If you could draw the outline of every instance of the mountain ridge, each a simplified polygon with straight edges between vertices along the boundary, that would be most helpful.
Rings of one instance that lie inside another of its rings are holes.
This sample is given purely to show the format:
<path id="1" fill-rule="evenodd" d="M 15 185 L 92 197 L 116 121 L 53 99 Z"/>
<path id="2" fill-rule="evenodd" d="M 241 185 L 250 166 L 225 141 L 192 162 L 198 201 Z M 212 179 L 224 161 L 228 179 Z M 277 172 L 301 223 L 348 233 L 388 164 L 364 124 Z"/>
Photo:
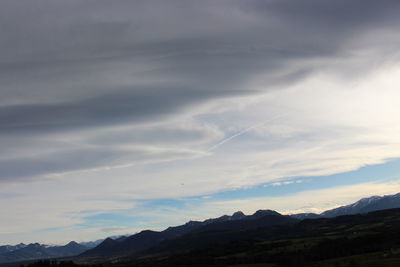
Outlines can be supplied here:
<path id="1" fill-rule="evenodd" d="M 36 243 L 31 243 L 27 245 L 20 246 L 20 248 L 9 251 L 4 253 L 0 253 L 0 263 L 11 262 L 15 262 L 23 260 L 44 259 L 50 258 L 65 257 L 74 256 L 80 254 L 88 249 L 86 246 L 81 245 L 74 241 L 72 241 L 67 244 L 63 246 L 50 246 L 42 244 Z"/>
<path id="2" fill-rule="evenodd" d="M 315 213 L 303 213 L 289 215 L 294 218 L 299 219 L 329 218 L 345 215 L 349 215 L 361 213 L 365 213 L 380 210 L 396 208 L 400 208 L 400 193 L 390 195 L 365 197 L 353 203 L 346 205 L 341 206 L 336 208 L 324 211 L 319 214 Z"/>
<path id="3" fill-rule="evenodd" d="M 201 221 L 190 221 L 184 224 L 176 226 L 171 226 L 160 232 L 149 230 L 145 230 L 133 235 L 127 236 L 110 237 L 105 239 L 100 239 L 95 241 L 79 243 L 72 241 L 63 246 L 49 246 L 36 243 L 29 244 L 7 245 L 0 246 L 0 262 L 8 262 L 39 258 L 47 258 L 73 256 L 80 255 L 77 257 L 100 257 L 106 255 L 114 255 L 136 253 L 146 250 L 166 240 L 177 238 L 186 234 L 193 233 L 238 229 L 242 227 L 263 227 L 294 222 L 294 220 L 300 221 L 306 219 L 330 218 L 334 217 L 394 208 L 400 208 L 400 193 L 390 195 L 374 196 L 363 198 L 351 204 L 325 211 L 319 214 L 311 213 L 304 213 L 288 215 L 283 215 L 273 210 L 259 210 L 250 215 L 246 215 L 239 210 L 231 215 L 224 215 L 216 218 L 212 218 Z"/>
<path id="4" fill-rule="evenodd" d="M 400 208 L 400 193 L 392 195 L 378 196 L 374 196 L 363 198 L 354 203 L 325 211 L 320 214 L 310 213 L 287 215 L 283 215 L 273 210 L 259 210 L 249 216 L 240 211 L 235 212 L 231 216 L 224 215 L 217 218 L 213 218 L 202 221 L 190 221 L 182 225 L 170 227 L 162 231 L 158 232 L 147 230 L 138 233 L 127 238 L 127 242 L 117 243 L 111 250 L 107 250 L 93 248 L 78 256 L 85 257 L 99 257 L 103 255 L 138 253 L 158 244 L 165 240 L 176 238 L 189 233 L 193 233 L 201 231 L 215 231 L 236 229 L 242 227 L 258 227 L 271 226 L 277 224 L 291 223 L 289 219 L 283 219 L 281 216 L 295 220 L 326 218 L 330 218 L 344 215 L 348 215 L 385 209 Z M 273 220 L 280 222 L 278 223 L 271 223 L 267 220 L 263 221 L 260 218 L 268 217 Z M 260 220 L 255 223 L 248 223 L 252 220 Z M 145 243 L 140 245 L 138 240 Z M 128 247 L 132 250 L 127 249 Z"/>

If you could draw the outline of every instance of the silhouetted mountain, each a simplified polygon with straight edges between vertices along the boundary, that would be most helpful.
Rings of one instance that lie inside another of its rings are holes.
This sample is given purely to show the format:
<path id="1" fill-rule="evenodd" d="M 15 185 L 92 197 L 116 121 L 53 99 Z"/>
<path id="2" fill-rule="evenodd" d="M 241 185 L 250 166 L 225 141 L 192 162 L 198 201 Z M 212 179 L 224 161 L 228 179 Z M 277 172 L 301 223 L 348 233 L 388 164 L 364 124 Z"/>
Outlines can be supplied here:
<path id="1" fill-rule="evenodd" d="M 168 238 L 177 237 L 195 230 L 200 228 L 206 225 L 211 224 L 216 222 L 231 221 L 240 220 L 246 217 L 248 217 L 242 213 L 244 212 L 239 211 L 235 212 L 232 216 L 226 215 L 216 218 L 208 219 L 204 221 L 190 221 L 186 223 L 183 225 L 172 227 L 170 227 L 163 231 L 164 232 L 168 235 Z"/>
<path id="2" fill-rule="evenodd" d="M 84 242 L 80 242 L 79 244 L 84 246 L 88 248 L 89 249 L 91 249 L 97 246 L 105 240 L 106 239 L 97 239 L 99 240 Z M 127 235 L 119 235 L 115 236 L 107 237 L 112 239 L 114 240 L 121 241 L 122 241 L 128 237 Z"/>
<path id="3" fill-rule="evenodd" d="M 289 215 L 293 218 L 302 220 L 305 219 L 314 219 L 322 217 L 318 214 L 314 213 L 298 213 L 300 214 L 295 214 Z"/>
<path id="4" fill-rule="evenodd" d="M 146 230 L 128 237 L 119 241 L 108 238 L 106 239 L 96 247 L 85 252 L 80 255 L 80 257 L 97 257 L 128 254 L 145 250 L 161 241 L 163 239 L 169 236 L 168 233 Z"/>
<path id="5" fill-rule="evenodd" d="M 111 238 L 107 238 L 97 246 L 95 248 L 88 250 L 81 255 L 88 256 L 92 256 L 107 255 L 111 253 L 116 245 L 118 244 L 118 241 L 115 240 Z"/>
<path id="6" fill-rule="evenodd" d="M 106 240 L 98 246 L 80 255 L 82 257 L 98 257 L 135 254 L 140 253 L 150 248 L 153 248 L 161 243 L 167 244 L 181 238 L 190 238 L 201 233 L 210 232 L 237 231 L 245 229 L 268 227 L 278 225 L 295 223 L 297 220 L 321 218 L 322 217 L 329 217 L 366 212 L 376 210 L 400 207 L 400 194 L 389 196 L 365 198 L 353 204 L 339 208 L 327 211 L 321 214 L 308 213 L 296 214 L 288 216 L 284 216 L 273 210 L 259 210 L 253 214 L 247 216 L 241 212 L 236 212 L 231 216 L 225 215 L 217 218 L 209 219 L 202 221 L 190 221 L 180 226 L 170 227 L 163 231 L 159 232 L 147 230 L 118 241 L 114 240 Z M 204 242 L 198 242 L 201 244 L 214 240 L 208 236 Z M 185 242 L 194 244 L 194 242 L 185 241 L 181 240 L 182 247 L 185 247 Z"/>
<path id="7" fill-rule="evenodd" d="M 128 254 L 138 252 L 145 250 L 154 245 L 158 243 L 162 240 L 171 236 L 166 232 L 158 232 L 149 230 L 145 230 L 135 235 L 129 237 L 117 245 L 116 250 L 116 254 Z"/>
<path id="8" fill-rule="evenodd" d="M 10 252 L 15 250 L 20 249 L 24 247 L 25 247 L 27 246 L 23 243 L 19 243 L 21 244 L 13 245 L 6 245 L 0 246 L 0 255 Z"/>
<path id="9" fill-rule="evenodd" d="M 245 218 L 246 216 L 243 212 L 239 211 L 238 211 L 234 213 L 233 214 L 231 217 L 232 220 L 239 220 Z"/>
<path id="10" fill-rule="evenodd" d="M 87 250 L 88 248 L 74 241 L 72 241 L 67 244 L 68 245 L 62 246 L 60 246 L 48 247 L 47 250 L 54 254 L 58 255 L 60 255 L 56 257 L 61 257 L 74 256 L 79 254 Z"/>
<path id="11" fill-rule="evenodd" d="M 91 248 L 93 248 L 97 246 L 102 242 L 105 240 L 103 239 L 97 239 L 99 240 L 84 242 L 82 242 L 78 243 L 90 249 Z"/>
<path id="12" fill-rule="evenodd" d="M 262 227 L 266 227 L 279 224 L 285 224 L 290 223 L 297 222 L 297 220 L 289 216 L 285 216 L 278 213 L 274 211 L 266 210 L 260 210 L 252 215 L 246 216 L 239 220 L 230 220 L 215 222 L 205 225 L 195 230 L 194 232 L 217 231 L 236 230 Z"/>
<path id="13" fill-rule="evenodd" d="M 130 236 L 125 236 L 124 234 L 124 236 L 110 237 L 113 239 L 119 242 L 121 242 L 128 238 Z"/>
<path id="14" fill-rule="evenodd" d="M 247 216 L 240 212 L 236 212 L 231 216 L 226 215 L 212 219 L 208 219 L 202 222 L 192 221 L 180 226 L 170 227 L 163 231 L 159 232 L 146 230 L 131 236 L 120 242 L 111 239 L 107 239 L 98 246 L 83 253 L 79 256 L 84 258 L 89 257 L 99 257 L 121 255 L 127 255 L 142 252 L 156 245 L 165 240 L 173 239 L 192 232 L 217 231 L 256 227 L 264 227 L 279 224 L 292 223 L 298 220 L 289 216 L 285 216 L 270 210 L 260 210 L 252 215 Z"/>
<path id="15" fill-rule="evenodd" d="M 269 215 L 275 215 L 277 216 L 282 215 L 277 212 L 272 210 L 259 210 L 257 211 L 252 215 L 246 217 L 246 219 L 256 219 Z"/>
<path id="16" fill-rule="evenodd" d="M 209 231 L 206 228 L 214 224 L 227 224 L 235 221 L 214 222 L 203 226 L 203 230 L 199 229 L 176 238 L 165 239 L 149 249 L 138 254 L 114 255 L 108 258 L 98 259 L 97 263 L 103 263 L 106 266 L 117 266 L 121 267 L 136 266 L 250 266 L 365 266 L 400 266 L 400 209 L 390 209 L 361 214 L 318 219 L 296 220 L 287 216 L 271 213 L 253 220 L 247 216 L 242 220 L 251 224 L 259 220 L 264 220 L 279 217 L 289 218 L 292 223 L 270 225 L 263 227 L 254 227 L 249 225 L 245 227 Z M 160 237 L 155 232 L 151 231 L 145 231 L 140 235 L 131 238 L 135 239 Z M 93 259 L 80 259 L 75 262 L 89 264 L 96 263 Z M 32 267 L 43 266 L 47 267 L 50 265 L 31 264 Z M 109 245 L 117 241 L 108 240 Z"/>
<path id="17" fill-rule="evenodd" d="M 62 257 L 74 256 L 80 254 L 88 249 L 88 248 L 73 241 L 64 246 L 51 246 L 51 247 L 37 243 L 33 243 L 28 245 L 18 245 L 18 248 L 14 249 L 11 251 L 4 253 L 0 254 L 0 262 L 8 262 L 28 260 L 37 259 L 51 258 Z"/>
<path id="18" fill-rule="evenodd" d="M 247 216 L 240 220 L 217 222 L 205 225 L 191 232 L 176 238 L 163 240 L 159 245 L 149 250 L 151 253 L 155 253 L 175 251 L 190 249 L 224 241 L 233 240 L 239 237 L 236 235 L 232 235 L 233 232 L 244 233 L 252 229 L 266 228 L 281 225 L 291 225 L 300 221 L 289 216 L 282 215 L 274 211 L 266 210 L 261 210 L 251 215 Z"/>
<path id="19" fill-rule="evenodd" d="M 296 224 L 300 220 L 321 218 L 319 221 L 325 221 L 322 218 L 333 217 L 344 215 L 362 213 L 373 211 L 400 207 L 400 193 L 398 194 L 385 196 L 381 197 L 377 196 L 362 199 L 352 204 L 334 209 L 326 211 L 320 214 L 308 213 L 295 214 L 288 216 L 284 216 L 273 210 L 259 210 L 253 214 L 247 216 L 240 211 L 236 212 L 230 216 L 226 215 L 216 218 L 208 219 L 204 221 L 190 221 L 182 225 L 170 227 L 161 232 L 146 230 L 130 236 L 121 236 L 109 238 L 104 240 L 94 248 L 88 250 L 83 244 L 93 245 L 101 241 L 87 242 L 79 244 L 75 242 L 71 242 L 64 246 L 54 247 L 50 247 L 36 243 L 27 245 L 21 244 L 14 246 L 0 246 L 0 262 L 42 258 L 49 258 L 70 256 L 80 254 L 79 258 L 94 258 L 122 256 L 144 253 L 146 251 L 151 251 L 159 253 L 161 251 L 170 251 L 188 248 L 193 248 L 215 242 L 234 240 L 238 238 L 247 238 L 252 229 L 278 229 L 282 225 L 291 225 Z M 270 236 L 277 236 L 277 232 L 270 232 Z"/>
<path id="20" fill-rule="evenodd" d="M 325 218 L 304 220 L 289 224 L 282 224 L 264 227 L 190 233 L 178 238 L 163 241 L 155 247 L 138 256 L 121 258 L 117 260 L 124 263 L 120 266 L 242 266 L 358 266 L 400 266 L 400 251 L 399 247 L 400 225 L 400 209 L 391 209 L 372 212 L 366 214 L 350 215 L 331 218 Z"/>
<path id="21" fill-rule="evenodd" d="M 50 255 L 45 246 L 38 243 L 32 243 L 20 249 L 15 250 L 0 256 L 0 262 L 16 261 L 30 259 L 46 258 L 54 256 L 52 254 Z"/>

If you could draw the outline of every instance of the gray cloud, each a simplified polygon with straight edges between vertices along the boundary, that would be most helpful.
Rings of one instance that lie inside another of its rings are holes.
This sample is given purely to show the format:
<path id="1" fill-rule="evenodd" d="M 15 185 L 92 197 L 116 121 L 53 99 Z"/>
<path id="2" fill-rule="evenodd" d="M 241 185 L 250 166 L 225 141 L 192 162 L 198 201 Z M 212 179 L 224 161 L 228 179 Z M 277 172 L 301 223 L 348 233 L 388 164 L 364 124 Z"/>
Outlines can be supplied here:
<path id="1" fill-rule="evenodd" d="M 144 88 L 145 89 L 112 93 L 105 95 L 79 101 L 74 103 L 42 104 L 17 105 L 0 107 L 0 129 L 3 133 L 17 131 L 22 131 L 25 133 L 30 130 L 44 130 L 51 131 L 55 129 L 64 130 L 71 128 L 82 128 L 103 125 L 110 125 L 117 124 L 128 121 L 141 122 L 146 122 L 156 116 L 163 118 L 167 114 L 181 109 L 195 101 L 200 101 L 211 96 L 220 98 L 221 92 L 204 89 L 200 90 L 187 90 L 172 88 L 173 89 L 165 88 L 160 89 Z M 230 91 L 232 95 L 239 92 Z"/>
<path id="2" fill-rule="evenodd" d="M 21 157 L 14 159 L 6 159 L 0 160 L 0 171 L 3 180 L 12 180 L 16 178 L 23 178 L 51 174 L 61 174 L 74 171 L 101 169 L 116 167 L 126 165 L 133 165 L 142 164 L 148 162 L 159 162 L 182 158 L 189 158 L 199 156 L 195 151 L 175 150 L 164 150 L 136 148 L 124 149 L 87 148 L 83 147 L 81 149 L 67 150 L 54 153 L 42 154 L 35 156 L 25 157 Z"/>
<path id="3" fill-rule="evenodd" d="M 90 136 L 88 140 L 85 141 L 90 144 L 103 145 L 125 145 L 134 144 L 139 145 L 147 144 L 163 146 L 177 146 L 191 144 L 191 145 L 204 143 L 208 141 L 213 141 L 214 139 L 223 137 L 223 133 L 216 129 L 206 125 L 198 126 L 191 125 L 187 126 L 183 125 L 176 125 L 172 123 L 168 125 L 157 125 L 153 126 L 116 129 L 110 131 L 106 131 L 94 136 Z"/>
<path id="4" fill-rule="evenodd" d="M 75 135 L 92 128 L 116 127 L 158 122 L 185 114 L 190 114 L 193 107 L 219 99 L 262 93 L 278 86 L 294 82 L 324 67 L 320 64 L 301 64 L 306 61 L 349 57 L 355 47 L 372 48 L 378 51 L 388 49 L 383 40 L 371 42 L 364 35 L 370 31 L 389 31 L 397 29 L 399 22 L 396 15 L 399 8 L 399 1 L 327 1 L 323 0 L 279 1 L 133 1 L 52 1 L 48 0 L 22 1 L 5 0 L 0 5 L 0 24 L 2 35 L 0 39 L 0 136 L 11 136 L 14 143 L 26 144 L 43 134 L 48 140 L 48 146 L 53 146 L 53 135 L 71 131 Z M 18 177 L 92 168 L 108 164 L 110 158 L 117 159 L 114 164 L 136 160 L 134 155 L 117 150 L 94 152 L 81 148 L 80 155 L 89 154 L 90 161 L 79 161 L 60 145 L 56 163 L 26 159 L 22 154 L 14 159 L 0 163 L 3 177 Z M 88 144 L 108 143 L 141 142 L 161 145 L 168 141 L 178 144 L 185 140 L 198 140 L 204 138 L 196 132 L 169 131 L 158 135 L 155 128 L 153 133 L 146 133 L 147 137 L 132 137 L 119 133 L 106 137 L 100 133 L 88 137 Z M 256 88 L 249 86 L 250 81 L 262 75 L 264 85 Z M 17 169 L 18 163 L 25 168 Z M 10 145 L 3 145 L 10 151 Z"/>

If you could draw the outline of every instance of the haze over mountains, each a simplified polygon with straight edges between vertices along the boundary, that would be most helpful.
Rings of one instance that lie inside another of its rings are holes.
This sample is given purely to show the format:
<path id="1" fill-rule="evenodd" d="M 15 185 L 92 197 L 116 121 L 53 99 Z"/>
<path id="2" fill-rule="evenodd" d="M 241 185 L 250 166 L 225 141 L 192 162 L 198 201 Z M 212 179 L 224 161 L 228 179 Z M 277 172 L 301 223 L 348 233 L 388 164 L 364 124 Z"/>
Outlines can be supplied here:
<path id="1" fill-rule="evenodd" d="M 148 230 L 129 236 L 123 236 L 110 238 L 89 242 L 83 242 L 79 244 L 73 241 L 64 246 L 50 246 L 36 243 L 27 245 L 21 243 L 14 246 L 8 245 L 0 246 L 0 262 L 11 262 L 47 258 L 60 258 L 79 255 L 80 258 L 95 258 L 113 256 L 130 255 L 142 252 L 149 249 L 157 249 L 156 246 L 163 242 L 164 246 L 171 240 L 184 236 L 188 237 L 193 236 L 197 238 L 200 233 L 208 232 L 231 231 L 236 231 L 242 229 L 265 227 L 272 227 L 278 225 L 293 224 L 303 219 L 318 218 L 327 218 L 394 208 L 400 208 L 400 193 L 394 195 L 380 196 L 375 196 L 362 199 L 352 204 L 326 211 L 320 214 L 306 213 L 302 214 L 284 215 L 272 210 L 259 210 L 251 215 L 246 215 L 240 211 L 236 212 L 230 216 L 226 215 L 216 218 L 203 221 L 191 221 L 179 226 L 170 227 L 160 232 Z M 202 242 L 206 243 L 213 239 L 205 239 L 201 241 L 197 240 L 195 246 Z M 195 243 L 188 242 L 185 246 L 193 245 Z M 172 246 L 179 247 L 175 242 Z"/>

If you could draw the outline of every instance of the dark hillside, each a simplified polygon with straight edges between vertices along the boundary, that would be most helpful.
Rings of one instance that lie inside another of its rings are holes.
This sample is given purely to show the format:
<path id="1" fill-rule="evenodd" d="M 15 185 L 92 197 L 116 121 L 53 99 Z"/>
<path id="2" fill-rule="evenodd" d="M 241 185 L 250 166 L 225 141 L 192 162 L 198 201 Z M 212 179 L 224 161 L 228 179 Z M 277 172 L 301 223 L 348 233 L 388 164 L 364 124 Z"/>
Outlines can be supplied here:
<path id="1" fill-rule="evenodd" d="M 277 225 L 266 227 L 216 231 L 210 231 L 191 233 L 178 238 L 164 241 L 141 256 L 132 258 L 123 258 L 117 266 L 172 266 L 228 266 L 236 264 L 273 264 L 268 266 L 399 266 L 400 260 L 400 209 L 393 209 L 374 212 L 365 214 L 344 216 L 333 218 L 311 219 L 289 224 Z"/>

